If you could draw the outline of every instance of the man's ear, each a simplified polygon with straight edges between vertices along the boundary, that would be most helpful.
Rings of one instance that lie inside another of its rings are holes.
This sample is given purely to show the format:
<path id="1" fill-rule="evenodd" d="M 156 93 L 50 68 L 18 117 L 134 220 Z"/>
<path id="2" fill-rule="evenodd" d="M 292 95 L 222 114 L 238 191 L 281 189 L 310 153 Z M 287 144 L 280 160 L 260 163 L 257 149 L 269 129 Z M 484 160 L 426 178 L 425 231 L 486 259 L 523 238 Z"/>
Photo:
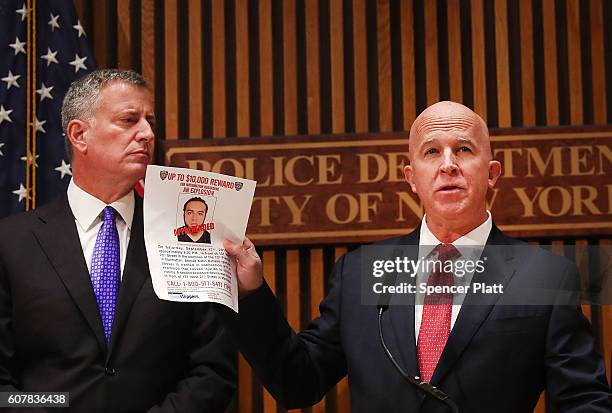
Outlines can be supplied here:
<path id="1" fill-rule="evenodd" d="M 66 133 L 67 137 L 71 143 L 74 152 L 78 152 L 84 154 L 87 150 L 87 146 L 86 133 L 90 125 L 86 122 L 78 119 L 72 119 L 68 124 L 66 129 Z"/>
<path id="2" fill-rule="evenodd" d="M 489 162 L 489 171 L 488 184 L 489 188 L 493 189 L 496 183 L 496 182 L 500 176 L 502 171 L 501 163 L 497 160 L 493 160 Z"/>
<path id="3" fill-rule="evenodd" d="M 413 175 L 413 171 L 411 166 L 410 165 L 406 165 L 403 170 L 406 181 L 410 185 L 411 189 L 414 193 L 417 193 L 416 186 L 414 182 Z"/>

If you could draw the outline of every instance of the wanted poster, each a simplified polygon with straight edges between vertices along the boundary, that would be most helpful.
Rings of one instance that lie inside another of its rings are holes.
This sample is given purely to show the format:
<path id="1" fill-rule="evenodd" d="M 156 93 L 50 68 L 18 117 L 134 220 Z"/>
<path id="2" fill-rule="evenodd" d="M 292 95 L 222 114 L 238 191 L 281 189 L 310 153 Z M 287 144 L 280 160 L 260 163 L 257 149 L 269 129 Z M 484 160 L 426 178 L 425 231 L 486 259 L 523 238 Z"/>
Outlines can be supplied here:
<path id="1" fill-rule="evenodd" d="M 154 165 L 149 165 L 146 172 L 144 204 L 144 231 L 145 243 L 154 290 L 160 299 L 184 302 L 218 302 L 238 311 L 238 294 L 234 260 L 229 258 L 223 247 L 223 240 L 228 239 L 235 243 L 241 243 L 244 238 L 256 185 L 255 181 L 203 171 Z"/>

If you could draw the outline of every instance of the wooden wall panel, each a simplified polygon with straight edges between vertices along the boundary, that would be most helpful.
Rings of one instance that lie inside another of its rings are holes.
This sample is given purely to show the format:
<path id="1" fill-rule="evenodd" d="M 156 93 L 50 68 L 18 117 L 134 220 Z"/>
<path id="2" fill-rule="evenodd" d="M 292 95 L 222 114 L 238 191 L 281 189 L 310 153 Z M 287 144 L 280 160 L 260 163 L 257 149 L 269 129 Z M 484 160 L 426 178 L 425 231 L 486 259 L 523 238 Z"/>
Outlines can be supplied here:
<path id="1" fill-rule="evenodd" d="M 342 2 L 336 1 L 330 3 L 330 24 L 331 62 L 332 114 L 332 133 L 341 133 L 345 131 L 345 96 L 344 91 L 345 87 L 344 70 L 344 63 L 343 18 Z"/>
<path id="2" fill-rule="evenodd" d="M 287 319 L 291 327 L 296 331 L 300 331 L 301 327 L 301 305 L 302 299 L 300 287 L 300 279 L 302 275 L 300 272 L 300 257 L 298 249 L 290 249 L 286 251 L 286 262 L 285 273 L 286 291 L 285 302 Z"/>
<path id="3" fill-rule="evenodd" d="M 583 123 L 583 107 L 582 74 L 580 24 L 580 9 L 579 0 L 567 0 L 566 6 L 567 10 L 568 59 L 570 94 L 572 98 L 570 101 L 571 125 L 579 125 Z"/>
<path id="4" fill-rule="evenodd" d="M 474 102 L 473 109 L 487 122 L 487 105 L 485 63 L 484 17 L 483 0 L 471 0 L 471 30 L 472 46 L 473 88 Z"/>
<path id="5" fill-rule="evenodd" d="M 116 16 L 110 16 L 108 12 L 108 6 L 107 2 L 95 2 L 93 5 L 93 11 L 95 18 L 93 21 L 93 43 L 94 54 L 97 64 L 102 67 L 107 67 L 112 66 L 111 57 L 111 52 L 109 49 L 110 32 L 109 32 L 111 24 L 110 19 Z M 92 31 L 88 29 L 88 33 L 92 33 Z"/>
<path id="6" fill-rule="evenodd" d="M 403 102 L 404 130 L 409 130 L 412 123 L 416 117 L 416 103 L 415 88 L 410 86 L 415 85 L 414 50 L 414 37 L 413 28 L 414 24 L 412 0 L 406 0 L 401 3 L 401 13 L 402 53 L 402 72 L 403 94 Z"/>
<path id="7" fill-rule="evenodd" d="M 601 334 L 603 343 L 603 353 L 606 365 L 607 377 L 609 382 L 612 382 L 612 305 L 609 304 L 602 306 L 602 330 Z"/>
<path id="8" fill-rule="evenodd" d="M 523 116 L 523 126 L 528 127 L 535 126 L 536 122 L 535 107 L 535 90 L 533 48 L 533 20 L 532 9 L 533 5 L 532 0 L 524 0 L 519 2 L 520 16 L 520 31 L 521 53 L 521 88 Z"/>
<path id="9" fill-rule="evenodd" d="M 313 248 L 310 252 L 310 260 L 309 264 L 310 270 L 310 306 L 309 317 L 312 319 L 320 315 L 319 308 L 319 304 L 325 296 L 325 281 L 323 261 L 323 250 L 320 248 Z M 326 413 L 326 400 L 325 398 L 312 408 L 312 413 Z"/>
<path id="10" fill-rule="evenodd" d="M 236 68 L 237 116 L 237 136 L 242 137 L 246 137 L 250 135 L 249 76 L 249 69 L 248 16 L 248 0 L 236 0 L 235 6 L 236 14 Z"/>
<path id="11" fill-rule="evenodd" d="M 463 83 L 462 74 L 461 45 L 460 0 L 448 0 L 447 21 L 448 19 L 448 45 L 449 61 L 450 93 L 450 100 L 455 101 L 463 101 L 463 92 L 462 87 Z"/>
<path id="12" fill-rule="evenodd" d="M 300 317 L 300 282 L 299 259 L 299 251 L 295 249 L 291 249 L 286 251 L 286 267 L 285 271 L 286 277 L 286 308 L 288 322 L 294 330 L 299 331 L 301 326 Z"/>
<path id="13" fill-rule="evenodd" d="M 336 388 L 337 400 L 338 412 L 350 412 L 350 396 L 347 377 L 345 377 L 337 384 Z M 347 248 L 343 247 L 339 247 L 334 250 L 336 262 L 343 255 L 347 253 Z"/>
<path id="14" fill-rule="evenodd" d="M 165 135 L 165 139 L 178 139 L 178 114 L 179 110 L 178 101 L 178 78 L 179 74 L 178 67 L 178 35 L 177 31 L 178 25 L 178 15 L 176 2 L 166 2 L 164 6 L 164 25 L 165 31 L 164 35 L 165 79 L 165 116 L 164 121 L 166 126 Z"/>
<path id="15" fill-rule="evenodd" d="M 286 135 L 293 135 L 297 134 L 297 82 L 296 31 L 295 29 L 296 25 L 296 7 L 295 0 L 286 0 L 283 4 L 283 54 L 284 58 L 283 62 L 284 70 L 283 74 L 284 78 L 284 102 L 285 118 L 284 125 Z"/>
<path id="16" fill-rule="evenodd" d="M 379 111 L 380 115 L 379 120 L 379 129 L 382 131 L 392 131 L 392 116 L 391 65 L 391 50 L 389 4 L 385 1 L 377 1 L 377 24 L 378 28 L 377 33 L 378 67 L 379 105 Z"/>
<path id="17" fill-rule="evenodd" d="M 596 124 L 605 124 L 607 111 L 606 108 L 606 88 L 605 65 L 603 19 L 602 1 L 606 0 L 590 0 L 590 14 L 591 56 L 593 94 L 594 120 Z"/>
<path id="18" fill-rule="evenodd" d="M 273 50 L 271 12 L 271 0 L 259 0 L 259 36 L 260 66 L 259 70 L 260 76 L 260 87 L 261 129 L 261 136 L 269 136 L 273 135 L 273 96 L 274 90 L 272 58 Z"/>
<path id="19" fill-rule="evenodd" d="M 189 73 L 189 105 L 188 109 L 189 121 L 189 139 L 199 139 L 203 137 L 203 115 L 202 72 L 202 17 L 201 2 L 198 0 L 189 0 L 188 7 L 189 49 L 188 59 Z"/>
<path id="20" fill-rule="evenodd" d="M 542 392 L 542 394 L 535 409 L 534 408 L 534 413 L 545 413 L 546 411 L 545 399 L 545 395 Z"/>
<path id="21" fill-rule="evenodd" d="M 238 408 L 240 412 L 246 412 L 251 411 L 253 403 L 253 376 L 251 367 L 240 353 L 238 356 L 238 371 L 239 375 L 238 390 Z"/>
<path id="22" fill-rule="evenodd" d="M 212 0 L 212 43 L 213 41 L 212 54 L 213 84 L 211 85 L 213 89 L 213 137 L 226 137 L 226 100 L 225 57 L 225 13 L 224 0 Z"/>
<path id="23" fill-rule="evenodd" d="M 366 35 L 365 0 L 353 0 L 353 20 L 354 72 L 355 114 L 355 132 L 368 132 L 368 127 L 367 74 L 366 41 Z"/>
<path id="24" fill-rule="evenodd" d="M 77 11 L 88 35 L 99 66 L 139 69 L 154 88 L 160 138 L 174 139 L 240 136 L 315 134 L 326 128 L 333 133 L 408 131 L 419 110 L 443 96 L 468 104 L 492 125 L 517 127 L 606 124 L 610 118 L 612 59 L 612 31 L 606 25 L 612 9 L 605 0 L 400 0 L 398 4 L 392 0 L 140 0 L 99 2 L 91 0 L 75 0 Z M 324 295 L 332 260 L 348 250 L 345 246 L 315 245 L 311 247 L 267 249 L 262 252 L 266 279 L 277 295 L 293 326 L 299 329 L 318 313 L 318 303 Z M 244 359 L 239 358 L 239 394 L 233 410 L 243 412 L 284 412 L 261 385 Z M 592 321 L 610 372 L 610 355 L 612 351 L 612 306 L 584 305 L 584 312 Z M 333 413 L 350 411 L 348 384 L 345 378 L 315 408 L 305 411 Z M 560 240 L 530 240 L 544 244 L 553 242 L 556 251 L 563 254 L 565 245 L 588 246 L 610 244 L 610 240 L 576 238 Z M 584 289 L 594 262 L 579 260 Z M 545 412 L 544 397 L 536 411 Z"/>
<path id="25" fill-rule="evenodd" d="M 435 1 L 423 1 L 424 11 L 425 39 L 426 48 L 425 49 L 426 76 L 426 100 L 428 106 L 439 100 L 439 73 L 438 50 L 437 5 Z"/>
<path id="26" fill-rule="evenodd" d="M 543 10 L 544 50 L 546 98 L 546 114 L 547 124 L 551 126 L 559 125 L 558 94 L 558 87 L 556 34 L 557 32 L 556 25 L 555 4 L 554 0 L 542 0 Z"/>
<path id="27" fill-rule="evenodd" d="M 498 127 L 511 127 L 511 122 L 510 84 L 510 69 L 508 51 L 508 20 L 507 9 L 508 5 L 506 0 L 495 0 L 494 11 L 495 9 L 495 37 L 496 59 L 498 118 Z"/>
<path id="28" fill-rule="evenodd" d="M 602 344 L 602 352 L 606 365 L 608 381 L 612 384 L 612 304 L 609 304 L 601 306 L 601 315 L 602 315 L 600 336 Z M 612 264 L 610 255 L 606 255 L 605 259 L 603 253 L 600 257 L 600 265 L 605 266 L 609 269 Z M 612 245 L 612 239 L 603 239 L 599 241 L 599 245 L 610 249 Z"/>
<path id="29" fill-rule="evenodd" d="M 275 255 L 275 251 L 263 251 L 262 258 L 265 279 L 270 288 L 274 292 L 276 292 L 276 285 L 275 280 L 276 276 Z M 276 408 L 276 402 L 269 392 L 263 388 L 263 411 L 268 412 L 274 412 Z M 252 372 L 249 366 L 249 370 L 239 377 L 246 376 L 246 378 L 251 380 L 248 384 L 252 384 L 252 378 L 251 379 Z M 247 412 L 250 410 L 246 409 L 244 410 L 240 410 L 240 412 Z"/>
<path id="30" fill-rule="evenodd" d="M 389 0 L 278 1 L 270 0 L 187 0 L 177 1 L 141 0 L 102 2 L 75 0 L 75 5 L 88 33 L 99 67 L 116 66 L 141 70 L 155 86 L 164 127 L 161 137 L 176 139 L 182 130 L 192 139 L 206 135 L 207 122 L 212 123 L 210 134 L 225 137 L 230 129 L 240 136 L 272 135 L 277 116 L 286 136 L 297 134 L 300 112 L 304 117 L 304 133 L 316 133 L 329 118 L 333 133 L 392 130 L 400 127 L 407 131 L 416 114 L 417 101 L 433 103 L 443 94 L 457 101 L 464 101 L 487 119 L 487 106 L 495 111 L 491 123 L 500 126 L 554 126 L 564 122 L 576 125 L 607 122 L 609 70 L 605 52 L 612 49 L 604 24 L 605 4 L 602 0 L 495 0 L 491 4 L 481 0 L 460 0 L 418 1 L 419 15 L 413 16 L 414 0 L 400 0 L 399 47 L 393 50 L 390 10 L 396 5 Z M 513 116 L 510 103 L 514 81 L 508 76 L 518 69 L 521 116 Z M 416 83 L 415 68 L 416 45 L 422 50 L 426 70 L 424 87 Z M 273 16 L 279 6 L 282 19 L 280 60 L 275 59 L 276 38 L 273 32 Z M 518 9 L 519 45 L 509 32 L 509 9 Z M 298 38 L 304 41 L 306 67 L 298 65 Z M 393 81 L 392 65 L 395 58 L 399 63 L 400 83 Z M 519 66 L 512 65 L 509 54 L 512 48 L 517 48 Z M 323 102 L 331 108 L 331 114 L 322 111 L 322 96 L 330 96 L 331 103 Z M 368 10 L 376 12 L 375 29 L 369 28 Z M 493 26 L 494 39 L 485 41 L 485 29 Z M 401 85 L 400 99 L 393 99 L 395 85 Z M 275 104 L 275 95 L 281 93 L 282 108 Z M 376 83 L 376 91 L 368 90 L 368 79 Z M 225 56 L 230 45 L 234 45 L 234 56 Z M 257 41 L 256 50 L 250 50 L 252 36 Z M 163 75 L 163 82 L 155 77 L 156 67 Z M 208 108 L 206 95 L 207 87 L 212 90 Z M 301 101 L 297 92 L 301 87 L 306 93 Z M 282 70 L 276 70 L 273 62 L 282 62 Z M 257 86 L 257 100 L 253 100 L 253 84 Z M 373 45 L 367 31 L 375 30 Z M 210 12 L 210 25 L 201 17 Z M 329 63 L 322 60 L 323 53 L 329 53 Z M 545 118 L 538 120 L 537 111 L 543 111 Z M 415 43 L 415 30 L 421 30 L 421 34 Z M 255 34 L 248 25 L 256 21 Z M 184 27 L 189 28 L 187 37 L 181 34 Z M 485 59 L 486 53 L 493 53 L 494 59 Z M 402 119 L 392 119 L 396 110 Z M 376 119 L 375 125 L 369 125 L 368 119 Z M 229 34 L 225 23 L 235 30 Z M 486 88 L 492 79 L 493 91 Z"/>
<path id="31" fill-rule="evenodd" d="M 306 58 L 308 63 L 307 74 L 307 115 L 308 134 L 318 134 L 321 130 L 321 92 L 319 52 L 319 29 L 318 10 L 319 2 L 315 1 L 305 1 L 306 37 Z"/>
<path id="32" fill-rule="evenodd" d="M 117 66 L 120 68 L 128 69 L 132 68 L 132 60 L 130 48 L 132 44 L 131 33 L 130 27 L 131 29 L 130 3 L 126 1 L 121 1 L 117 3 L 117 17 L 118 23 L 117 27 L 118 51 L 118 59 Z"/>
<path id="33" fill-rule="evenodd" d="M 153 87 L 158 88 L 157 78 L 155 74 L 155 41 L 156 37 L 155 24 L 155 15 L 158 11 L 155 10 L 154 0 L 142 0 L 141 17 L 141 56 L 136 56 L 136 59 L 140 59 L 143 76 L 148 80 Z"/>

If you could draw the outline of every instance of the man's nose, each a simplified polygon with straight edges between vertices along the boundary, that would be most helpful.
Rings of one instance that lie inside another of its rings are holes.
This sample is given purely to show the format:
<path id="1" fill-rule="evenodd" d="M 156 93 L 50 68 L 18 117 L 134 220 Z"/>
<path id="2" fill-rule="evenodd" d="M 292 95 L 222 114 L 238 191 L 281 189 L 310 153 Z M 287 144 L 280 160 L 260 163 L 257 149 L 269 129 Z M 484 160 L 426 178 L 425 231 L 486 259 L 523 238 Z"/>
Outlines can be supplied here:
<path id="1" fill-rule="evenodd" d="M 155 136 L 154 131 L 152 125 L 144 118 L 140 120 L 139 125 L 139 129 L 137 134 L 137 138 L 138 140 L 142 140 L 151 141 L 155 139 Z"/>
<path id="2" fill-rule="evenodd" d="M 443 154 L 442 161 L 440 168 L 441 172 L 449 174 L 453 174 L 457 172 L 458 168 L 456 161 L 456 157 L 454 153 L 450 150 L 446 150 Z"/>

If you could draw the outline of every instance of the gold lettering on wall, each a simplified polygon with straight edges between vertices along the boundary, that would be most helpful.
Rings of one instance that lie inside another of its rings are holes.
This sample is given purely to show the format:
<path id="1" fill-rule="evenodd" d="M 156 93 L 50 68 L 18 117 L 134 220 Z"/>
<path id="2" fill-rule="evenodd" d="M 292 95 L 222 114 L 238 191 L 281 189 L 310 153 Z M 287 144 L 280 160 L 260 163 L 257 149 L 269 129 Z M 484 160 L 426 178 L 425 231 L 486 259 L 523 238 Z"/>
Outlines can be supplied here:
<path id="1" fill-rule="evenodd" d="M 372 241 L 387 236 L 404 234 L 418 225 L 424 213 L 422 204 L 405 181 L 403 169 L 409 162 L 407 136 L 388 134 L 345 135 L 206 141 L 206 146 L 194 140 L 164 141 L 166 163 L 175 166 L 206 170 L 253 179 L 258 182 L 247 233 L 261 245 L 300 243 Z M 612 158 L 612 130 L 543 129 L 534 135 L 533 129 L 505 135 L 492 134 L 492 155 L 502 163 L 502 175 L 487 197 L 487 204 L 497 225 L 517 236 L 538 236 L 609 233 L 612 229 L 612 186 L 610 182 Z"/>

